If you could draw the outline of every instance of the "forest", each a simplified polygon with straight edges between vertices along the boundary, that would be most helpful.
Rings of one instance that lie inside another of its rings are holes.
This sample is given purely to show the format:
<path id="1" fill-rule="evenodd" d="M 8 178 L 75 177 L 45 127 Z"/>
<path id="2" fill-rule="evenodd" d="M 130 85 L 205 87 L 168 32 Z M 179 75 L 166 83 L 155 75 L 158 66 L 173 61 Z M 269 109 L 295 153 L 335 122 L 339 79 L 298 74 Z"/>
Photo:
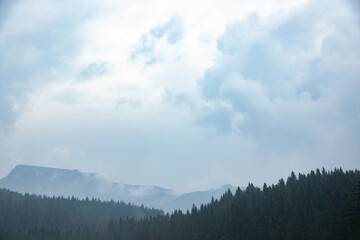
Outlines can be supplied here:
<path id="1" fill-rule="evenodd" d="M 73 198 L 51 198 L 42 196 L 22 195 L 5 190 L 1 190 L 0 201 L 0 239 L 84 239 L 169 240 L 224 240 L 247 239 L 360 239 L 360 171 L 356 170 L 343 171 L 341 168 L 330 171 L 316 169 L 307 174 L 291 174 L 286 180 L 281 179 L 275 184 L 270 185 L 264 184 L 261 189 L 250 183 L 244 191 L 238 188 L 234 194 L 229 190 L 223 194 L 220 199 L 211 199 L 209 203 L 197 207 L 193 205 L 189 211 L 185 212 L 178 210 L 170 214 L 163 214 L 162 210 L 147 209 L 143 207 L 136 207 L 126 203 L 104 202 L 93 199 L 78 200 Z"/>
<path id="2" fill-rule="evenodd" d="M 138 207 L 129 203 L 109 201 L 107 202 L 92 198 L 92 199 L 87 198 L 80 200 L 73 197 L 63 198 L 65 197 L 51 197 L 26 194 L 21 194 L 4 189 L 0 189 L 0 229 L 13 230 L 28 230 L 36 228 L 66 230 L 74 229 L 83 226 L 91 224 L 100 224 L 115 219 L 124 219 L 128 218 L 135 219 L 147 218 L 151 216 L 164 215 L 162 210 L 149 209 L 142 206 Z"/>

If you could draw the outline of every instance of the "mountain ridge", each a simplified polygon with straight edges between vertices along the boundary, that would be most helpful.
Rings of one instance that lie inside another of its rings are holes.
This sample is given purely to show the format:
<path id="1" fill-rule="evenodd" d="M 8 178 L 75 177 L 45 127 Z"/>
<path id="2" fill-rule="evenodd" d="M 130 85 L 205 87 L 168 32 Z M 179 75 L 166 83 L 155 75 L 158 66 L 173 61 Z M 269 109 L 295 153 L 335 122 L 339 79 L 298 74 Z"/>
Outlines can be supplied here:
<path id="1" fill-rule="evenodd" d="M 176 195 L 171 189 L 163 188 L 159 186 L 148 186 L 124 184 L 110 181 L 94 173 L 84 173 L 76 169 L 75 170 L 19 164 L 8 175 L 0 180 L 0 187 L 9 189 L 16 192 L 52 196 L 76 197 L 80 199 L 88 198 L 95 198 L 106 201 L 111 200 L 128 202 L 137 205 L 142 205 L 152 208 L 159 208 L 169 212 L 179 209 L 185 211 L 191 208 L 194 203 L 197 206 L 210 202 L 212 197 L 218 198 L 228 189 L 234 192 L 236 188 L 228 184 L 223 185 L 218 188 L 205 191 L 198 191 Z"/>

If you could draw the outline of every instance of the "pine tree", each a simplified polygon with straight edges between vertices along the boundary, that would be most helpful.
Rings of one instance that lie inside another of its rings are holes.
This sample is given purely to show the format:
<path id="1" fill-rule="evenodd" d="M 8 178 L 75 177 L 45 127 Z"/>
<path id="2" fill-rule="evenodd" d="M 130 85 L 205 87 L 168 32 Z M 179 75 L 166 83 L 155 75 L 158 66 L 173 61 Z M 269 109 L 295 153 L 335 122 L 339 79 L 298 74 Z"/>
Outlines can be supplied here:
<path id="1" fill-rule="evenodd" d="M 353 205 L 351 209 L 350 216 L 350 226 L 352 231 L 352 235 L 353 239 L 360 239 L 360 182 L 359 180 L 354 196 Z"/>

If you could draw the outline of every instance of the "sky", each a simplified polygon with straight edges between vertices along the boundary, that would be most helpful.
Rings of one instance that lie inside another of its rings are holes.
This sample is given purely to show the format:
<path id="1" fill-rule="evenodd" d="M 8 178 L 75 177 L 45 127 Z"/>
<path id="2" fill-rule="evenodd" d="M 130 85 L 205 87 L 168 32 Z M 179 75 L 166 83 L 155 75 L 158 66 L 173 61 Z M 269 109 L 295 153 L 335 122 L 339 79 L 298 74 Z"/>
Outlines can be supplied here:
<path id="1" fill-rule="evenodd" d="M 156 0 L 152 1 L 38 0 L 0 0 L 0 178 L 6 176 L 17 164 L 24 164 L 71 169 L 96 173 L 110 180 L 130 184 L 157 185 L 183 192 L 215 188 L 225 184 L 244 187 L 250 182 L 261 187 L 263 183 L 277 183 L 278 179 L 288 177 L 291 171 L 305 173 L 317 168 L 330 170 L 335 168 L 354 169 L 360 167 L 360 4 L 355 0 L 276 0 L 176 1 Z"/>

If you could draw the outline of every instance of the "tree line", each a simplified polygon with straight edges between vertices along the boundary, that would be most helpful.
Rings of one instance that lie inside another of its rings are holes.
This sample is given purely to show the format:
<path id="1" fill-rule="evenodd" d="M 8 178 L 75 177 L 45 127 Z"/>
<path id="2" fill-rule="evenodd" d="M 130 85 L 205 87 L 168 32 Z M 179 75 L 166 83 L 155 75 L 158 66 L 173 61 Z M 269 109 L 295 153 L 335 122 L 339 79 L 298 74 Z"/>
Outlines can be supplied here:
<path id="1" fill-rule="evenodd" d="M 54 197 L 40 196 L 32 194 L 21 194 L 4 189 L 0 189 L 0 230 L 13 230 L 48 229 L 57 229 L 62 231 L 69 230 L 91 224 L 100 224 L 115 219 L 122 219 L 131 218 L 136 219 L 147 218 L 151 216 L 163 215 L 163 210 L 151 209 L 142 206 L 135 206 L 129 203 L 110 201 L 105 202 L 94 198 L 91 199 L 87 198 L 81 200 L 74 197 Z"/>
<path id="2" fill-rule="evenodd" d="M 178 210 L 166 215 L 153 215 L 140 218 L 132 218 L 113 220 L 100 224 L 89 224 L 83 227 L 73 228 L 64 231 L 53 226 L 37 228 L 25 231 L 16 231 L 2 230 L 3 239 L 113 239 L 136 240 L 198 240 L 274 239 L 359 239 L 360 174 L 358 170 L 343 171 L 341 168 L 330 171 L 320 170 L 312 171 L 308 174 L 300 174 L 296 176 L 293 172 L 286 180 L 280 179 L 277 184 L 268 185 L 264 184 L 262 188 L 257 187 L 250 183 L 244 191 L 238 188 L 234 194 L 229 190 L 223 194 L 219 200 L 213 198 L 208 204 L 204 204 L 199 207 L 193 206 L 189 211 L 185 212 Z"/>

